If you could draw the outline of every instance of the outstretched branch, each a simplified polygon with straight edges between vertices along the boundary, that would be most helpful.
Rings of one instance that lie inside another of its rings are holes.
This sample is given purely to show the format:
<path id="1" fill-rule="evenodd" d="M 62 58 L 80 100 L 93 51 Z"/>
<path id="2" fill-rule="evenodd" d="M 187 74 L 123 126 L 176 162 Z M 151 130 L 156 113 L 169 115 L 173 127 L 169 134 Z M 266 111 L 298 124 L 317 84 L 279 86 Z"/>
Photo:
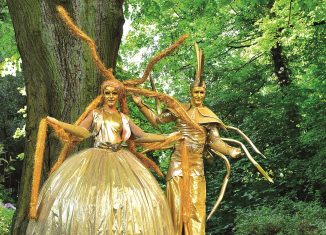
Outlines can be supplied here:
<path id="1" fill-rule="evenodd" d="M 212 209 L 207 218 L 207 221 L 211 218 L 216 211 L 220 204 L 224 196 L 226 189 L 227 184 L 231 173 L 231 166 L 227 158 L 222 154 L 212 149 L 210 150 L 215 153 L 218 156 L 223 159 L 226 169 L 226 174 L 223 180 L 223 183 L 221 188 L 220 191 L 219 195 L 216 202 L 215 203 Z"/>
<path id="2" fill-rule="evenodd" d="M 236 144 L 240 146 L 244 150 L 245 154 L 250 161 L 256 168 L 270 183 L 274 183 L 273 179 L 269 176 L 267 172 L 256 162 L 247 149 L 244 144 L 239 141 L 233 139 L 227 138 L 222 138 L 222 140 L 228 142 Z"/>
<path id="3" fill-rule="evenodd" d="M 262 56 L 263 55 L 265 54 L 263 53 L 261 53 L 257 55 L 252 57 L 250 60 L 238 67 L 230 69 L 225 69 L 228 71 L 235 71 L 237 72 L 246 66 Z"/>
<path id="4" fill-rule="evenodd" d="M 257 44 L 256 41 L 255 43 L 244 45 L 227 45 L 228 48 L 237 49 L 249 47 L 254 45 Z"/>
<path id="5" fill-rule="evenodd" d="M 147 66 L 141 79 L 135 79 L 124 81 L 123 84 L 129 86 L 136 86 L 143 83 L 147 80 L 148 77 L 155 64 L 165 57 L 170 54 L 176 49 L 187 39 L 188 35 L 183 35 L 174 43 L 172 45 L 161 52 L 159 53 L 151 59 Z"/>
<path id="6" fill-rule="evenodd" d="M 139 95 L 143 95 L 147 97 L 153 97 L 159 100 L 164 102 L 167 106 L 167 107 L 172 109 L 175 114 L 188 124 L 194 128 L 203 133 L 203 129 L 192 119 L 189 116 L 185 110 L 179 102 L 174 99 L 174 98 L 162 93 L 152 91 L 145 89 L 133 87 L 126 87 L 126 91 L 130 93 Z"/>
<path id="7" fill-rule="evenodd" d="M 71 18 L 66 10 L 61 6 L 57 6 L 57 9 L 59 16 L 71 31 L 74 35 L 82 40 L 87 43 L 91 51 L 92 56 L 95 63 L 98 68 L 103 76 L 107 79 L 113 80 L 115 78 L 113 74 L 112 68 L 107 69 L 97 53 L 96 46 L 95 42 L 75 24 Z"/>

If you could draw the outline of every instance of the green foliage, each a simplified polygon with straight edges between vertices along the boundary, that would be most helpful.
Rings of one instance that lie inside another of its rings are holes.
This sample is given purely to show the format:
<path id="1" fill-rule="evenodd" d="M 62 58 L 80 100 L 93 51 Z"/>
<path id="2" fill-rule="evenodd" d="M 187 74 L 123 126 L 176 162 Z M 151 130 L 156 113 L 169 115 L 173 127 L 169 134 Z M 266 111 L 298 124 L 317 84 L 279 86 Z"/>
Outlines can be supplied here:
<path id="1" fill-rule="evenodd" d="M 295 202 L 288 199 L 282 199 L 273 207 L 263 206 L 250 210 L 239 210 L 236 219 L 235 234 L 248 235 L 269 235 L 276 234 L 301 235 L 326 234 L 326 209 L 321 207 L 318 203 L 312 202 L 308 203 L 300 202 Z"/>
<path id="2" fill-rule="evenodd" d="M 16 66 L 18 61 L 19 57 L 14 35 L 14 31 L 9 13 L 9 11 L 5 0 L 0 0 L 0 78 L 3 69 L 7 69 L 6 68 L 7 61 L 9 63 L 14 63 Z"/>
<path id="3" fill-rule="evenodd" d="M 24 129 L 25 121 L 22 113 L 18 112 L 25 104 L 25 97 L 19 92 L 19 88 L 24 86 L 22 74 L 18 73 L 16 77 L 12 76 L 0 77 L 0 104 L 1 108 L 0 119 L 0 146 L 2 146 L 2 150 L 0 153 L 0 183 L 6 186 L 13 195 L 17 195 L 18 185 L 20 178 L 22 165 L 22 161 L 19 161 L 18 154 L 22 159 L 24 150 L 24 138 L 14 138 L 19 136 L 17 135 L 23 136 L 24 132 L 22 129 Z M 17 128 L 21 128 L 20 133 L 18 133 Z"/>
<path id="4" fill-rule="evenodd" d="M 4 0 L 0 0 L 0 104 L 1 108 L 0 119 L 0 143 L 2 150 L 0 153 L 0 183 L 4 184 L 9 188 L 16 188 L 20 174 L 21 165 L 16 160 L 16 156 L 22 153 L 24 140 L 18 138 L 24 135 L 24 123 L 23 114 L 17 113 L 25 104 L 25 99 L 22 95 L 24 83 L 22 75 L 20 72 L 19 54 L 18 53 L 14 35 L 14 31 L 6 1 Z M 15 140 L 14 137 L 18 137 Z"/>
<path id="5" fill-rule="evenodd" d="M 13 203 L 13 200 L 9 191 L 1 184 L 0 185 L 0 234 L 6 235 L 4 234 L 10 234 L 10 229 L 12 221 L 12 218 L 14 214 L 14 210 L 5 208 L 3 206 L 3 202 L 8 203 Z"/>
<path id="6" fill-rule="evenodd" d="M 12 220 L 13 214 L 14 216 L 14 211 L 10 209 L 3 208 L 2 205 L 0 205 L 0 234 L 5 235 L 10 234 L 10 228 Z M 1 203 L 1 200 L 0 202 Z"/>
<path id="7" fill-rule="evenodd" d="M 9 191 L 1 184 L 0 185 L 0 201 L 2 202 L 9 203 L 13 203 L 13 199 L 12 199 Z"/>
<path id="8" fill-rule="evenodd" d="M 271 205 L 277 203 L 280 196 L 286 196 L 292 200 L 305 202 L 318 201 L 324 208 L 326 204 L 325 173 L 326 140 L 325 77 L 325 58 L 326 48 L 323 43 L 326 36 L 325 5 L 320 1 L 289 1 L 285 0 L 243 1 L 206 1 L 148 0 L 126 2 L 126 16 L 132 20 L 131 29 L 121 47 L 119 67 L 141 77 L 141 72 L 151 57 L 174 41 L 182 34 L 187 33 L 191 36 L 173 55 L 165 58 L 155 66 L 152 74 L 158 90 L 174 96 L 182 102 L 188 101 L 189 85 L 193 79 L 195 64 L 194 41 L 198 42 L 205 55 L 204 78 L 207 84 L 207 95 L 205 103 L 226 123 L 238 127 L 245 132 L 263 153 L 267 156 L 267 160 L 254 156 L 257 161 L 269 172 L 275 181 L 273 185 L 267 183 L 246 158 L 231 161 L 232 171 L 225 197 L 215 216 L 207 224 L 206 234 L 233 234 L 237 212 L 249 207 L 258 207 L 266 204 Z M 210 211 L 217 197 L 225 172 L 223 162 L 218 160 L 211 166 L 206 166 L 207 188 L 207 210 Z M 280 75 L 285 71 L 288 82 L 285 86 L 283 79 Z M 222 136 L 240 137 L 221 131 Z M 278 57 L 274 55 L 276 49 L 280 50 Z M 168 125 L 165 133 L 173 131 Z M 283 66 L 276 66 L 279 61 L 283 62 Z M 145 120 L 141 119 L 141 126 L 149 124 L 144 124 Z M 281 217 L 286 216 L 286 212 L 282 211 Z M 160 162 L 165 166 L 167 159 Z"/>
<path id="9" fill-rule="evenodd" d="M 25 97 L 20 94 L 19 89 L 21 87 L 24 85 L 23 76 L 19 73 L 16 77 L 12 76 L 7 76 L 0 79 L 0 104 L 2 108 L 2 113 L 1 111 L 0 117 L 1 123 L 0 121 L 1 131 L 0 135 L 1 137 L 1 141 L 5 144 L 6 148 L 8 144 L 14 144 L 12 137 L 15 134 L 17 127 L 23 128 L 24 124 L 24 114 L 20 110 L 25 104 Z"/>

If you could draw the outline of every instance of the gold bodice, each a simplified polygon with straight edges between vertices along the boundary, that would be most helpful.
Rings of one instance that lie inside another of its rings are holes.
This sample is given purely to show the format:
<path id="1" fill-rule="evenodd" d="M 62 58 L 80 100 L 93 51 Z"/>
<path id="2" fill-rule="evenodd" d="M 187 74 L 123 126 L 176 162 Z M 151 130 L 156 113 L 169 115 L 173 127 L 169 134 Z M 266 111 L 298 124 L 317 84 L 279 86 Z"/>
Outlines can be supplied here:
<path id="1" fill-rule="evenodd" d="M 94 147 L 98 147 L 101 142 L 104 143 L 116 144 L 122 142 L 122 134 L 123 126 L 122 117 L 120 113 L 118 112 L 113 113 L 109 113 L 105 112 L 102 108 L 102 110 L 95 110 L 93 113 L 93 133 L 95 140 Z"/>
<path id="2" fill-rule="evenodd" d="M 200 132 L 182 121 L 181 119 L 177 119 L 176 124 L 177 129 L 179 130 L 186 139 L 185 139 L 188 152 L 189 161 L 190 165 L 190 175 L 193 176 L 204 175 L 203 160 L 202 155 L 206 141 L 207 134 L 206 132 L 206 128 L 202 127 L 205 132 Z M 168 180 L 175 176 L 182 176 L 180 147 L 178 143 L 174 152 L 172 156 L 171 155 L 171 160 L 167 176 L 167 180 Z M 201 116 L 196 107 L 191 107 L 187 112 L 190 117 L 198 123 L 200 123 Z"/>
<path id="3" fill-rule="evenodd" d="M 206 140 L 207 132 L 206 134 L 206 130 L 203 126 L 202 128 L 204 132 L 201 132 L 196 129 L 195 129 L 184 122 L 180 119 L 177 119 L 176 126 L 177 129 L 181 132 L 183 137 L 186 137 L 186 144 L 190 147 L 194 145 L 199 146 L 204 146 Z M 196 107 L 191 107 L 187 112 L 187 113 L 191 119 L 195 121 L 196 123 L 200 123 L 201 116 Z"/>

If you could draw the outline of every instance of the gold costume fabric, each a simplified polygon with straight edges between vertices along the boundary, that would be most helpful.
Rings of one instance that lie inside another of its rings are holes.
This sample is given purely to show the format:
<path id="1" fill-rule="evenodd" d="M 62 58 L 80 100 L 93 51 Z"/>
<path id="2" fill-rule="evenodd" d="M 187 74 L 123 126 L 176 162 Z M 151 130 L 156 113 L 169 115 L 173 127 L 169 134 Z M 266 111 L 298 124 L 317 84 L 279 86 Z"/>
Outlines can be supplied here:
<path id="1" fill-rule="evenodd" d="M 181 219 L 182 210 L 181 203 L 181 194 L 182 180 L 182 176 L 177 176 L 170 179 L 167 183 L 167 191 L 166 189 L 168 203 L 172 212 L 172 219 L 175 227 L 176 235 L 187 234 L 198 235 L 205 234 L 205 227 L 206 209 L 205 205 L 206 197 L 206 182 L 204 176 L 191 176 L 190 179 L 191 210 L 189 221 L 186 223 L 182 224 Z"/>
<path id="2" fill-rule="evenodd" d="M 177 235 L 205 235 L 206 213 L 206 183 L 204 173 L 203 153 L 207 138 L 207 130 L 204 126 L 209 123 L 223 124 L 212 111 L 205 107 L 198 108 L 196 107 L 191 107 L 186 104 L 184 106 L 189 116 L 198 123 L 203 125 L 204 132 L 201 132 L 191 127 L 180 119 L 176 119 L 176 127 L 182 134 L 185 139 L 188 153 L 189 163 L 189 174 L 190 178 L 189 187 L 189 192 L 191 197 L 189 221 L 184 223 L 182 220 L 182 208 L 181 201 L 182 195 L 181 191 L 182 187 L 182 178 L 183 174 L 182 169 L 182 160 L 180 145 L 177 144 L 174 152 L 171 157 L 169 168 L 167 175 L 167 190 L 166 192 L 169 205 L 172 213 L 172 217 L 176 232 Z M 168 117 L 167 113 L 164 114 Z"/>
<path id="3" fill-rule="evenodd" d="M 166 192 L 169 205 L 172 213 L 172 217 L 176 232 L 177 235 L 185 234 L 186 235 L 200 235 L 205 234 L 205 224 L 206 212 L 205 208 L 206 198 L 206 183 L 204 173 L 204 169 L 202 153 L 203 152 L 204 144 L 199 144 L 198 141 L 193 143 L 190 138 L 186 138 L 186 142 L 189 160 L 189 173 L 190 177 L 189 188 L 189 192 L 191 199 L 189 221 L 185 223 L 183 222 L 181 217 L 182 213 L 182 208 L 181 201 L 182 195 L 181 191 L 182 187 L 182 181 L 183 175 L 181 167 L 181 153 L 179 144 L 172 155 L 167 176 L 167 190 Z M 179 130 L 183 133 L 188 126 L 186 124 L 182 129 L 179 125 Z M 200 139 L 205 138 L 205 134 L 197 136 Z M 185 136 L 192 133 L 188 132 Z M 188 131 L 197 131 L 188 129 Z"/>
<path id="4" fill-rule="evenodd" d="M 169 168 L 167 175 L 167 190 L 166 192 L 169 205 L 171 209 L 173 222 L 175 227 L 176 233 L 178 235 L 184 234 L 199 235 L 205 234 L 205 227 L 206 209 L 205 205 L 206 201 L 206 183 L 204 174 L 203 151 L 207 135 L 206 131 L 203 127 L 204 132 L 200 132 L 191 127 L 179 119 L 177 119 L 176 127 L 182 134 L 185 137 L 189 161 L 189 174 L 190 178 L 189 187 L 189 192 L 191 197 L 189 221 L 187 222 L 183 222 L 181 217 L 182 213 L 182 208 L 181 201 L 182 195 L 181 191 L 182 187 L 182 178 L 183 174 L 182 169 L 182 160 L 180 145 L 177 144 L 174 152 L 171 157 Z M 198 119 L 201 116 L 197 108 L 192 108 L 187 111 L 189 116 L 199 123 Z"/>
<path id="5" fill-rule="evenodd" d="M 176 122 L 176 127 L 181 133 L 185 140 L 187 151 L 183 151 L 181 145 L 176 144 L 176 149 L 172 155 L 167 176 L 167 196 L 172 215 L 175 228 L 177 235 L 201 235 L 205 234 L 206 213 L 205 209 L 206 193 L 206 186 L 204 173 L 203 154 L 205 145 L 209 145 L 209 147 L 228 156 L 234 148 L 223 142 L 219 136 L 218 128 L 226 129 L 225 124 L 208 108 L 204 106 L 197 107 L 189 104 L 183 104 L 184 108 L 191 119 L 202 126 L 203 132 L 198 131 L 183 121 L 173 109 L 169 108 L 165 110 L 159 115 L 157 115 L 141 102 L 137 104 L 141 111 L 153 126 L 157 127 L 161 123 Z M 190 195 L 191 201 L 188 200 Z"/>
<path id="6" fill-rule="evenodd" d="M 174 235 L 174 229 L 169 208 L 165 196 L 155 179 L 133 154 L 127 150 L 121 149 L 115 152 L 110 149 L 90 148 L 74 155 L 67 159 L 57 171 L 52 174 L 44 184 L 40 193 L 38 203 L 38 219 L 30 221 L 26 234 L 56 234 L 83 234 L 87 235 L 112 234 Z"/>

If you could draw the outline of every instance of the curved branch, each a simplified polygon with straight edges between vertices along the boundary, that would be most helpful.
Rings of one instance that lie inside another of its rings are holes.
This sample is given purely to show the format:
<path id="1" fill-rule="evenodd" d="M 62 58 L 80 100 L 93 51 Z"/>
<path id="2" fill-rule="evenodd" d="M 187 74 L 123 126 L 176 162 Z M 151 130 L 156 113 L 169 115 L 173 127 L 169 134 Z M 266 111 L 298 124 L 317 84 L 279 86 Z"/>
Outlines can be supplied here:
<path id="1" fill-rule="evenodd" d="M 57 6 L 57 11 L 59 16 L 75 36 L 87 43 L 91 51 L 92 56 L 95 63 L 98 68 L 103 76 L 107 79 L 115 79 L 114 74 L 113 76 L 112 68 L 108 69 L 107 69 L 97 53 L 96 46 L 95 42 L 75 24 L 71 18 L 66 10 L 61 6 Z"/>
<path id="2" fill-rule="evenodd" d="M 244 144 L 239 141 L 233 139 L 227 138 L 220 138 L 224 141 L 240 145 L 244 151 L 247 157 L 253 164 L 257 169 L 269 182 L 274 183 L 273 179 L 269 176 L 267 172 L 256 162 L 247 149 Z"/>
<path id="3" fill-rule="evenodd" d="M 30 218 L 35 219 L 37 218 L 37 204 L 40 185 L 40 181 L 42 170 L 42 165 L 43 163 L 45 146 L 47 129 L 47 121 L 45 118 L 40 121 L 37 137 L 37 140 L 35 153 L 34 158 L 34 165 L 32 183 L 31 196 L 30 205 L 30 209 L 29 214 Z"/>
<path id="4" fill-rule="evenodd" d="M 250 145 L 254 150 L 254 151 L 260 155 L 264 158 L 266 159 L 266 158 L 258 149 L 250 139 L 247 135 L 246 135 L 239 129 L 231 126 L 227 126 L 227 130 L 228 129 L 235 131 L 241 135 Z"/>
<path id="5" fill-rule="evenodd" d="M 160 142 L 148 143 L 150 144 L 144 143 L 140 145 L 146 149 L 141 153 L 145 153 L 149 151 L 155 150 L 159 150 L 169 148 L 171 148 L 173 143 L 182 139 L 183 137 L 181 133 L 179 132 L 175 133 L 173 133 L 164 140 L 165 141 Z"/>
<path id="6" fill-rule="evenodd" d="M 123 84 L 129 86 L 135 86 L 144 83 L 147 79 L 149 75 L 155 64 L 165 57 L 170 54 L 178 47 L 187 39 L 188 35 L 183 35 L 174 43 L 172 45 L 161 52 L 159 53 L 151 59 L 147 66 L 141 79 L 135 79 L 124 81 Z"/>
<path id="7" fill-rule="evenodd" d="M 191 119 L 185 110 L 179 102 L 172 97 L 169 96 L 165 94 L 148 90 L 140 88 L 130 87 L 126 87 L 127 92 L 139 95 L 143 95 L 147 97 L 152 97 L 164 102 L 167 106 L 167 107 L 172 109 L 173 113 L 174 113 L 184 121 L 191 126 L 197 130 L 201 132 L 203 132 L 204 131 L 202 127 L 196 123 L 193 119 Z"/>
<path id="8" fill-rule="evenodd" d="M 246 66 L 251 63 L 265 54 L 266 53 L 261 53 L 257 55 L 252 57 L 250 60 L 240 66 L 236 68 L 228 69 L 225 70 L 229 71 L 235 71 L 237 72 Z"/>
<path id="9" fill-rule="evenodd" d="M 226 170 L 227 171 L 225 176 L 223 180 L 223 182 L 218 198 L 213 207 L 213 208 L 209 214 L 207 218 L 207 221 L 211 218 L 216 211 L 222 200 L 224 196 L 226 188 L 229 178 L 229 177 L 231 173 L 231 166 L 227 158 L 222 154 L 218 152 L 211 149 L 216 155 L 223 159 L 225 164 Z"/>

